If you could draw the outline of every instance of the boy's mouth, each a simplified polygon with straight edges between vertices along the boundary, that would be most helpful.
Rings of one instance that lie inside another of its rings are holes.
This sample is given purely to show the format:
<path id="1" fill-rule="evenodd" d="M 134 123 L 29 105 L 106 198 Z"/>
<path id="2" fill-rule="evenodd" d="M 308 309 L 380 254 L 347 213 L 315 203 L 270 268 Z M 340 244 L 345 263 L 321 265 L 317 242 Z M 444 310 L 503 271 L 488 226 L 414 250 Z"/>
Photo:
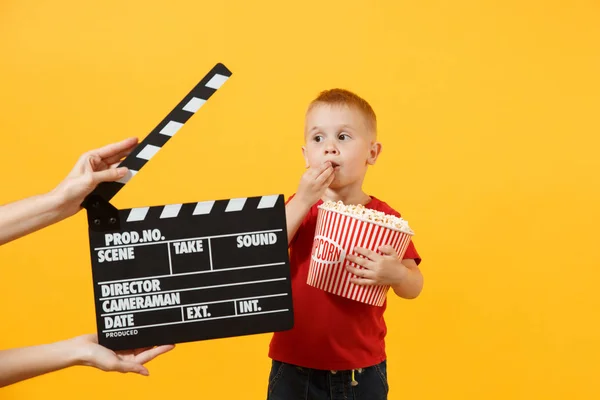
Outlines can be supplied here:
<path id="1" fill-rule="evenodd" d="M 334 169 L 339 167 L 341 165 L 335 162 L 331 161 L 330 161 L 331 164 Z"/>

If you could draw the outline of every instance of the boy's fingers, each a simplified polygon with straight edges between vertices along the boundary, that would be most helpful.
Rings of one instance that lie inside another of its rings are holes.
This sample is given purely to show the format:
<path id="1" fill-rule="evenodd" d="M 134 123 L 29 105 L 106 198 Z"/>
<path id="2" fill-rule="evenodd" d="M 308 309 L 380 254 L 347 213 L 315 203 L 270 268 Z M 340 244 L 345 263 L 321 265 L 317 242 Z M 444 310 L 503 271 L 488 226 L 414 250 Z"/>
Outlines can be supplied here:
<path id="1" fill-rule="evenodd" d="M 374 263 L 370 259 L 362 257 L 359 257 L 352 254 L 347 254 L 346 257 L 347 259 L 355 264 L 359 265 L 365 268 L 370 269 L 373 267 Z"/>
<path id="2" fill-rule="evenodd" d="M 357 277 L 367 279 L 372 279 L 375 277 L 375 273 L 372 271 L 368 269 L 361 269 L 353 267 L 348 265 L 347 268 L 346 266 L 347 271 L 351 273 Z"/>
<path id="3" fill-rule="evenodd" d="M 369 279 L 355 278 L 351 278 L 350 281 L 352 283 L 359 286 L 372 286 L 377 285 L 377 282 L 375 280 Z"/>
<path id="4" fill-rule="evenodd" d="M 368 249 L 359 247 L 354 247 L 354 252 L 360 255 L 362 255 L 368 258 L 369 259 L 374 261 L 382 257 L 378 254 Z"/>
<path id="5" fill-rule="evenodd" d="M 305 173 L 306 176 L 316 179 L 320 176 L 331 166 L 331 162 L 327 162 L 317 167 L 307 167 L 307 171 Z"/>
<path id="6" fill-rule="evenodd" d="M 335 178 L 335 173 L 332 173 L 329 177 L 326 182 L 327 187 L 328 186 L 332 183 Z"/>
<path id="7" fill-rule="evenodd" d="M 392 246 L 386 245 L 382 245 L 384 246 L 380 246 L 379 249 L 384 255 L 389 256 L 398 257 L 398 256 L 395 250 Z"/>
<path id="8" fill-rule="evenodd" d="M 320 172 L 316 179 L 318 181 L 324 182 L 325 181 L 334 173 L 334 170 L 331 164 L 332 163 L 327 163 L 327 166 L 324 170 L 320 171 Z"/>
<path id="9" fill-rule="evenodd" d="M 323 162 L 322 168 L 322 172 L 328 170 L 329 168 L 333 169 L 333 165 L 332 162 L 328 161 L 324 163 Z"/>
<path id="10" fill-rule="evenodd" d="M 315 168 L 310 168 L 315 171 L 318 177 L 320 175 L 330 167 L 332 166 L 331 162 L 326 162 Z"/>

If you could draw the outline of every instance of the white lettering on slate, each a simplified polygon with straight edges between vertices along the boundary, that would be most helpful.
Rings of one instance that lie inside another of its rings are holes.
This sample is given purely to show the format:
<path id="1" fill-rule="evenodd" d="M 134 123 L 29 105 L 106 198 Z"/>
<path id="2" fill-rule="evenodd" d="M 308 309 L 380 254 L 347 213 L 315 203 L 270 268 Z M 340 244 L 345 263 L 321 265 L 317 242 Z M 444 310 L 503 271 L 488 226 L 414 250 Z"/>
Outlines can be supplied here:
<path id="1" fill-rule="evenodd" d="M 123 315 L 119 315 L 111 317 L 104 317 L 105 329 L 128 327 L 134 326 L 134 318 L 133 314 L 125 314 Z"/>
<path id="2" fill-rule="evenodd" d="M 111 233 L 105 234 L 105 245 L 107 246 L 126 245 L 140 243 L 154 242 L 164 240 L 161 233 L 159 229 L 148 229 L 143 231 L 141 237 L 139 232 L 134 231 L 118 233 Z"/>
<path id="3" fill-rule="evenodd" d="M 260 311 L 262 310 L 260 306 L 258 306 L 258 301 L 260 300 L 244 300 L 246 301 L 241 301 L 238 303 L 239 307 L 239 311 L 241 314 L 255 312 Z"/>
<path id="4" fill-rule="evenodd" d="M 114 332 L 107 332 L 106 335 L 107 339 L 109 337 L 116 337 L 131 336 L 139 334 L 137 329 L 132 329 L 134 330 L 125 330 Z"/>
<path id="5" fill-rule="evenodd" d="M 137 310 L 142 309 L 163 307 L 165 306 L 178 305 L 181 303 L 180 298 L 180 293 L 168 293 L 166 294 L 156 294 L 137 297 L 124 298 L 108 300 L 105 300 L 102 304 L 103 311 L 107 313 Z"/>
<path id="6" fill-rule="evenodd" d="M 186 314 L 188 320 L 206 318 L 211 316 L 211 314 L 206 310 L 208 310 L 208 306 L 204 305 L 205 306 L 195 306 L 189 307 L 185 310 L 187 311 L 187 316 Z"/>
<path id="7" fill-rule="evenodd" d="M 277 234 L 270 232 L 272 233 L 267 233 L 253 234 L 237 236 L 237 248 L 247 247 L 251 247 L 276 244 L 277 240 Z"/>
<path id="8" fill-rule="evenodd" d="M 192 253 L 203 252 L 203 245 L 202 240 L 190 240 L 192 241 L 174 242 L 173 244 L 175 247 L 175 254 L 183 254 Z"/>
<path id="9" fill-rule="evenodd" d="M 101 285 L 102 297 L 108 297 L 135 294 L 140 294 L 158 291 L 161 291 L 159 279 L 149 279 L 145 280 L 108 284 Z"/>
<path id="10" fill-rule="evenodd" d="M 117 248 L 102 250 L 98 250 L 98 263 L 106 262 L 104 261 L 109 262 L 125 260 L 130 260 L 135 259 L 134 248 L 132 247 L 126 247 L 124 248 Z"/>

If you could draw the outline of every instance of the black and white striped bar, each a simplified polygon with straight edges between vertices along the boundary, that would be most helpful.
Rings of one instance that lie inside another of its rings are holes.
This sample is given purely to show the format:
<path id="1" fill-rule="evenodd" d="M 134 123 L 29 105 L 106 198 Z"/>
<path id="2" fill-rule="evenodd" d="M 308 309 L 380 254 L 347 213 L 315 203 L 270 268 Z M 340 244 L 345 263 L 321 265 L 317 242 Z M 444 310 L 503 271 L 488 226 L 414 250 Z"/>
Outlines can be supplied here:
<path id="1" fill-rule="evenodd" d="M 120 230 L 101 232 L 90 230 L 90 244 L 98 334 L 101 345 L 116 350 L 278 331 L 293 327 L 293 318 L 284 197 L 279 194 L 272 195 L 119 210 Z"/>
<path id="2" fill-rule="evenodd" d="M 108 182 L 100 184 L 91 195 L 99 195 L 107 201 L 111 200 L 126 183 L 159 151 L 206 102 L 229 78 L 233 74 L 222 64 L 218 63 L 212 69 L 180 102 L 148 135 L 120 165 L 130 168 L 129 174 L 118 182 Z"/>

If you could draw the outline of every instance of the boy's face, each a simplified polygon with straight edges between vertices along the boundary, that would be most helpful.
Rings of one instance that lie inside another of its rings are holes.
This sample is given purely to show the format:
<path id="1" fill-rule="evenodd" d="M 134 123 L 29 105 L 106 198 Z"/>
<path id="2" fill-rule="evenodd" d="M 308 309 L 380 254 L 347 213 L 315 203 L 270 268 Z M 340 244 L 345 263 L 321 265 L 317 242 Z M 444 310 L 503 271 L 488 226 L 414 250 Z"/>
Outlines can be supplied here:
<path id="1" fill-rule="evenodd" d="M 335 177 L 330 187 L 336 189 L 358 182 L 362 182 L 366 173 L 368 164 L 374 164 L 381 150 L 381 144 L 375 141 L 375 134 L 370 130 L 366 120 L 362 113 L 353 107 L 341 105 L 333 105 L 322 103 L 316 103 L 306 115 L 305 132 L 305 144 L 303 152 L 307 167 L 316 168 L 328 161 L 332 163 L 335 173 Z"/>

